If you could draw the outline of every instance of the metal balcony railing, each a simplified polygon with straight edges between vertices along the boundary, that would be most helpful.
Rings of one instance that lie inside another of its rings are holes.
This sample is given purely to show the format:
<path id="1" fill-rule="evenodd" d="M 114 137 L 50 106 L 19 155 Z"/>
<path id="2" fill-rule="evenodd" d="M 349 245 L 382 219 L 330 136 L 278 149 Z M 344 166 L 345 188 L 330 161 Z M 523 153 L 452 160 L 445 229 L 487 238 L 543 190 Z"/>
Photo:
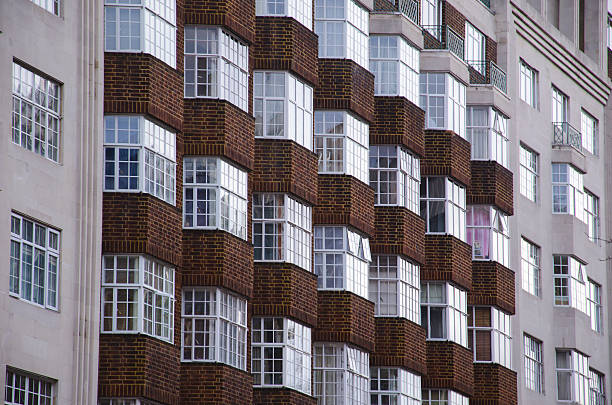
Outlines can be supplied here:
<path id="1" fill-rule="evenodd" d="M 396 0 L 396 6 L 400 12 L 413 22 L 418 25 L 419 23 L 419 3 L 415 0 Z"/>
<path id="2" fill-rule="evenodd" d="M 491 61 L 476 61 L 468 60 L 467 62 L 470 67 L 476 74 L 470 72 L 470 84 L 491 84 L 505 94 L 507 91 L 507 75 L 501 68 Z"/>
<path id="3" fill-rule="evenodd" d="M 464 40 L 453 30 L 449 26 L 437 25 L 422 25 L 424 35 L 432 36 L 437 41 L 425 41 L 425 48 L 430 49 L 447 49 L 463 61 L 464 59 Z"/>
<path id="4" fill-rule="evenodd" d="M 490 9 L 491 7 L 491 1 L 489 0 L 480 0 L 480 2 Z"/>
<path id="5" fill-rule="evenodd" d="M 567 122 L 553 122 L 553 145 L 569 146 L 574 148 L 582 152 L 582 138 L 581 133 Z"/>

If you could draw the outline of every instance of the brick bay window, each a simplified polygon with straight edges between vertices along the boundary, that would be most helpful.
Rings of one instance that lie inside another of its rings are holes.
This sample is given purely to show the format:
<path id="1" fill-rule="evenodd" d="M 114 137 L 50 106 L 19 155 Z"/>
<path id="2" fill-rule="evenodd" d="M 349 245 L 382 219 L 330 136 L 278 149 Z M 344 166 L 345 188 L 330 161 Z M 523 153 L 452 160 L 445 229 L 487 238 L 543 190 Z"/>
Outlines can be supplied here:
<path id="1" fill-rule="evenodd" d="M 5 391 L 4 404 L 9 405 L 16 405 L 20 404 L 27 405 L 56 405 L 56 381 L 44 377 L 36 376 L 32 374 L 7 367 L 5 382 Z"/>
<path id="2" fill-rule="evenodd" d="M 574 308 L 588 315 L 589 311 L 587 300 L 587 282 L 586 265 L 574 257 L 567 255 L 553 255 L 554 303 L 557 306 L 566 306 Z"/>
<path id="3" fill-rule="evenodd" d="M 253 230 L 254 260 L 261 262 L 287 262 L 293 264 L 311 272 L 312 226 L 312 208 L 285 194 L 259 193 L 261 194 L 253 194 Z"/>
<path id="4" fill-rule="evenodd" d="M 313 125 L 313 89 L 290 73 L 286 72 L 266 71 L 256 71 L 254 75 L 254 98 L 255 138 L 290 139 L 312 151 L 313 147 L 312 129 Z"/>
<path id="5" fill-rule="evenodd" d="M 60 261 L 60 232 L 54 229 L 24 217 L 15 213 L 11 213 L 10 239 L 9 295 L 16 297 L 44 308 L 58 310 L 58 285 Z"/>
<path id="6" fill-rule="evenodd" d="M 268 16 L 291 17 L 293 18 L 309 29 L 312 30 L 313 21 L 312 20 L 313 13 L 312 8 L 312 1 L 294 0 L 256 0 L 256 16 Z"/>
<path id="7" fill-rule="evenodd" d="M 425 124 L 425 128 L 429 129 L 450 130 L 464 138 L 466 137 L 466 86 L 448 73 L 434 73 L 424 72 L 420 74 L 420 106 L 426 111 Z"/>
<path id="8" fill-rule="evenodd" d="M 472 260 L 488 260 L 495 261 L 509 268 L 509 245 L 510 239 L 508 221 L 508 216 L 497 208 L 492 206 L 468 206 L 467 211 L 467 243 L 472 246 Z"/>
<path id="9" fill-rule="evenodd" d="M 466 195 L 465 188 L 457 183 L 445 177 L 423 177 L 421 184 L 421 206 L 420 204 L 421 217 L 425 219 L 426 225 L 426 233 L 431 234 L 448 234 L 454 236 L 462 241 L 466 241 Z"/>
<path id="10" fill-rule="evenodd" d="M 421 405 L 421 376 L 400 368 L 370 367 L 370 405 L 385 405 L 389 404 L 406 405 Z"/>
<path id="11" fill-rule="evenodd" d="M 183 186 L 184 190 L 183 203 L 183 229 L 219 229 L 224 230 L 246 241 L 247 235 L 247 172 L 235 166 L 220 158 L 212 157 L 185 157 L 183 167 Z"/>
<path id="12" fill-rule="evenodd" d="M 175 204 L 176 150 L 176 137 L 175 133 L 142 116 L 104 116 L 104 192 L 142 192 L 150 194 L 170 204 Z"/>
<path id="13" fill-rule="evenodd" d="M 184 98 L 209 98 L 226 100 L 243 110 L 248 112 L 248 46 L 233 35 L 218 27 L 199 26 L 187 25 L 185 29 L 185 35 L 184 64 L 185 68 L 184 81 Z"/>
<path id="14" fill-rule="evenodd" d="M 424 389 L 422 392 L 422 405 L 469 405 L 469 398 L 451 390 L 428 389 Z"/>
<path id="15" fill-rule="evenodd" d="M 508 135 L 507 128 L 508 118 L 496 109 L 486 106 L 467 106 L 467 139 L 471 144 L 471 160 L 495 161 L 507 168 L 509 164 L 508 157 Z"/>
<path id="16" fill-rule="evenodd" d="M 564 163 L 552 163 L 552 170 L 553 213 L 558 214 L 568 214 L 573 215 L 580 220 L 584 222 L 584 202 L 583 179 L 583 173 L 570 164 Z"/>
<path id="17" fill-rule="evenodd" d="M 369 354 L 349 345 L 338 343 L 315 343 L 313 347 L 314 355 L 313 375 L 314 381 L 314 395 L 317 399 L 319 404 L 328 405 L 340 404 L 363 405 L 369 405 Z"/>
<path id="18" fill-rule="evenodd" d="M 376 35 L 370 36 L 370 69 L 375 77 L 375 96 L 402 96 L 409 100 L 417 106 L 419 102 L 419 53 L 418 49 L 412 46 L 402 36 Z"/>
<path id="19" fill-rule="evenodd" d="M 12 142 L 26 149 L 34 152 L 54 162 L 59 162 L 61 106 L 60 89 L 61 85 L 57 82 L 31 70 L 14 61 L 12 67 L 13 90 L 12 95 L 13 104 L 12 125 Z"/>
<path id="20" fill-rule="evenodd" d="M 319 173 L 326 174 L 344 174 L 351 175 L 367 184 L 368 180 L 368 158 L 369 136 L 369 125 L 348 112 L 344 111 L 315 111 L 315 152 L 319 158 Z"/>
<path id="21" fill-rule="evenodd" d="M 212 362 L 223 363 L 246 371 L 247 320 L 247 300 L 220 288 L 206 287 L 200 288 L 185 288 L 182 295 L 181 362 Z"/>
<path id="22" fill-rule="evenodd" d="M 419 324 L 420 320 L 419 293 L 420 285 L 420 266 L 405 259 L 400 256 L 373 256 L 369 269 L 369 299 L 375 303 L 375 316 L 401 317 L 408 319 L 413 322 Z"/>
<path id="23" fill-rule="evenodd" d="M 590 391 L 589 380 L 589 364 L 587 356 L 575 350 L 565 349 L 556 349 L 556 354 L 557 396 L 557 401 L 567 401 L 574 404 L 589 405 L 589 395 Z"/>
<path id="24" fill-rule="evenodd" d="M 427 331 L 427 340 L 445 340 L 452 341 L 468 348 L 467 327 L 467 299 L 466 292 L 448 283 L 423 282 L 421 285 L 421 324 Z"/>
<path id="25" fill-rule="evenodd" d="M 319 37 L 319 58 L 351 59 L 364 68 L 368 70 L 368 58 L 369 12 L 353 0 L 315 0 L 315 32 Z"/>
<path id="26" fill-rule="evenodd" d="M 512 343 L 510 329 L 510 315 L 494 307 L 470 307 L 468 310 L 468 346 L 474 355 L 474 362 L 493 363 L 497 363 L 511 370 L 511 359 Z"/>
<path id="27" fill-rule="evenodd" d="M 252 321 L 252 344 L 251 371 L 254 377 L 254 386 L 263 388 L 278 387 L 288 387 L 309 395 L 311 394 L 311 329 L 292 320 L 285 318 L 262 318 L 254 317 Z"/>
<path id="28" fill-rule="evenodd" d="M 315 273 L 318 277 L 318 290 L 341 290 L 350 291 L 364 298 L 368 299 L 368 268 L 371 258 L 369 239 L 345 226 L 316 226 L 314 230 L 315 236 Z"/>
<path id="29" fill-rule="evenodd" d="M 400 146 L 379 145 L 381 146 L 370 146 L 370 186 L 374 188 L 375 192 L 375 205 L 384 206 L 397 206 L 404 207 L 418 215 L 419 213 L 420 193 L 420 159 Z"/>
<path id="30" fill-rule="evenodd" d="M 104 4 L 105 12 L 105 52 L 130 52 L 137 53 L 142 52 L 150 54 L 174 68 L 176 67 L 176 0 L 105 0 Z"/>
<path id="31" fill-rule="evenodd" d="M 172 343 L 174 326 L 174 268 L 146 256 L 121 255 L 103 256 L 101 329 L 102 333 L 132 334 L 141 333 Z"/>

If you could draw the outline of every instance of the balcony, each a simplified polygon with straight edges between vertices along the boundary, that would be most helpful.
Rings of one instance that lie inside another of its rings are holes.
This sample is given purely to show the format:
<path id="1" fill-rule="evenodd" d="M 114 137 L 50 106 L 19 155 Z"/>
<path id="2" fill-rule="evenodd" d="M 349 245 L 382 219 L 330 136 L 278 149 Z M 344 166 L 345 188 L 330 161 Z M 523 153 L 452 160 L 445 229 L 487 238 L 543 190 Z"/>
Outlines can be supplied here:
<path id="1" fill-rule="evenodd" d="M 424 47 L 427 49 L 441 49 L 448 50 L 460 59 L 464 61 L 464 39 L 462 38 L 454 31 L 450 27 L 441 25 L 424 25 L 423 27 L 424 41 Z"/>
<path id="2" fill-rule="evenodd" d="M 419 23 L 419 3 L 415 0 L 395 0 L 396 6 L 401 13 L 414 23 L 418 25 Z"/>
<path id="3" fill-rule="evenodd" d="M 505 94 L 507 93 L 507 76 L 505 71 L 504 71 L 492 61 L 467 61 L 470 72 L 470 84 L 481 85 L 491 85 Z"/>
<path id="4" fill-rule="evenodd" d="M 567 122 L 553 122 L 553 146 L 569 146 L 581 152 L 582 152 L 582 138 L 581 133 Z"/>

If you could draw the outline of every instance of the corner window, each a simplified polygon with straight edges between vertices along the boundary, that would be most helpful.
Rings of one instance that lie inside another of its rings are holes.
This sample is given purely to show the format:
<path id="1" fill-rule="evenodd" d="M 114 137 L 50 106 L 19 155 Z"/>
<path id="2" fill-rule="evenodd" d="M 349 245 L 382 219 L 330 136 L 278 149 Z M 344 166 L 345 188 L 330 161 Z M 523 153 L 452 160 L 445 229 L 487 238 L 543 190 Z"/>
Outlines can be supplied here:
<path id="1" fill-rule="evenodd" d="M 525 334 L 524 337 L 524 364 L 525 386 L 529 389 L 538 393 L 543 393 L 544 383 L 543 356 L 542 358 L 543 348 L 542 350 L 543 343 L 537 339 Z"/>
<path id="2" fill-rule="evenodd" d="M 470 66 L 483 76 L 486 76 L 486 58 L 485 56 L 486 42 L 484 34 L 473 26 L 473 25 L 466 21 L 465 30 L 466 35 L 465 46 L 465 60 Z"/>
<path id="3" fill-rule="evenodd" d="M 508 120 L 504 115 L 494 108 L 485 106 L 467 106 L 467 139 L 471 145 L 471 159 L 476 160 L 495 161 L 507 168 L 509 164 L 508 159 L 508 134 L 507 130 Z"/>
<path id="4" fill-rule="evenodd" d="M 50 379 L 33 375 L 7 367 L 5 383 L 5 405 L 12 405 L 25 404 L 56 405 L 56 382 Z"/>
<path id="5" fill-rule="evenodd" d="M 400 146 L 379 145 L 381 146 L 370 146 L 370 186 L 374 188 L 375 192 L 375 205 L 399 206 L 404 207 L 419 215 L 420 189 L 421 180 L 420 173 L 420 162 L 419 158 Z"/>
<path id="6" fill-rule="evenodd" d="M 271 16 L 292 17 L 306 27 L 312 30 L 312 1 L 292 0 L 256 0 L 256 16 Z"/>
<path id="7" fill-rule="evenodd" d="M 602 300 L 601 285 L 589 279 L 587 287 L 587 298 L 588 312 L 590 316 L 591 322 L 591 329 L 598 333 L 603 333 L 603 313 Z"/>
<path id="8" fill-rule="evenodd" d="M 509 268 L 509 243 L 510 239 L 508 221 L 508 216 L 498 209 L 492 206 L 469 206 L 467 210 L 467 243 L 472 246 L 472 256 L 473 260 L 488 260 L 495 261 Z"/>
<path id="9" fill-rule="evenodd" d="M 426 111 L 425 122 L 425 129 L 434 129 L 451 130 L 461 137 L 465 138 L 466 120 L 466 86 L 460 82 L 451 75 L 447 73 L 431 73 L 425 72 L 420 74 L 420 106 Z"/>
<path id="10" fill-rule="evenodd" d="M 588 315 L 588 310 L 586 298 L 587 296 L 587 282 L 586 265 L 582 263 L 572 256 L 562 255 L 553 255 L 554 273 L 554 304 L 560 306 L 568 306 L 576 309 Z"/>
<path id="11" fill-rule="evenodd" d="M 465 203 L 466 199 L 465 188 L 445 177 L 423 177 L 421 184 L 421 217 L 425 219 L 426 225 L 426 233 L 433 234 L 449 234 L 463 241 L 466 241 L 466 207 Z"/>
<path id="12" fill-rule="evenodd" d="M 530 200 L 534 202 L 537 200 L 538 192 L 538 184 L 539 166 L 538 168 L 539 155 L 534 151 L 521 144 L 520 147 L 520 193 Z"/>
<path id="13" fill-rule="evenodd" d="M 469 405 L 469 398 L 451 390 L 428 389 L 424 389 L 422 392 L 422 405 Z"/>
<path id="14" fill-rule="evenodd" d="M 598 155 L 598 141 L 599 143 L 598 134 L 598 120 L 591 115 L 583 109 L 581 112 L 581 124 L 582 146 L 583 150 L 587 151 L 593 155 Z"/>
<path id="15" fill-rule="evenodd" d="M 447 340 L 452 341 L 465 347 L 468 347 L 467 329 L 467 296 L 466 292 L 448 283 L 427 283 L 421 283 L 421 324 L 427 331 L 427 338 L 430 340 Z"/>
<path id="16" fill-rule="evenodd" d="M 401 368 L 370 367 L 370 381 L 371 405 L 399 404 L 404 405 L 421 405 L 421 376 Z"/>
<path id="17" fill-rule="evenodd" d="M 557 349 L 556 354 L 557 393 L 557 401 L 570 401 L 575 404 L 588 405 L 589 391 L 589 368 L 587 356 L 575 350 Z"/>
<path id="18" fill-rule="evenodd" d="M 538 108 L 538 72 L 527 64 L 522 60 L 520 60 L 519 65 L 520 87 L 519 91 L 520 99 L 522 100 L 534 108 Z"/>
<path id="19" fill-rule="evenodd" d="M 584 222 L 584 207 L 583 178 L 583 174 L 577 170 L 574 166 L 566 163 L 552 163 L 552 181 L 553 213 L 569 214 L 574 216 Z"/>
<path id="20" fill-rule="evenodd" d="M 533 295 L 538 296 L 540 295 L 541 276 L 540 257 L 541 257 L 540 248 L 536 245 L 521 237 L 521 269 L 522 289 Z"/>
<path id="21" fill-rule="evenodd" d="M 474 362 L 496 363 L 510 369 L 512 360 L 511 351 L 512 345 L 510 329 L 510 315 L 493 307 L 470 307 L 468 311 L 468 335 L 469 348 L 473 351 L 474 357 Z"/>

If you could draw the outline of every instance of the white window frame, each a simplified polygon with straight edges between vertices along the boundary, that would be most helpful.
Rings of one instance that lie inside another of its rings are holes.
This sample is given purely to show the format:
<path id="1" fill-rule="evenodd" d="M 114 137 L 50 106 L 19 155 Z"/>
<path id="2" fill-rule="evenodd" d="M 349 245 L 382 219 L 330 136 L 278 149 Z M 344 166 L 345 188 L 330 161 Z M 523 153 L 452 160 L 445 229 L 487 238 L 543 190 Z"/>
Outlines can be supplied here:
<path id="1" fill-rule="evenodd" d="M 552 210 L 553 214 L 566 214 L 573 215 L 580 220 L 584 222 L 584 198 L 583 173 L 569 163 L 552 163 Z M 566 203 L 562 202 L 565 196 Z"/>
<path id="2" fill-rule="evenodd" d="M 588 313 L 590 317 L 591 324 L 591 328 L 595 333 L 603 334 L 603 321 L 602 290 L 602 286 L 594 281 L 588 278 L 587 287 L 587 297 Z"/>
<path id="3" fill-rule="evenodd" d="M 422 389 L 422 405 L 469 405 L 469 398 L 451 390 L 439 389 Z"/>
<path id="4" fill-rule="evenodd" d="M 44 377 L 35 375 L 31 373 L 17 370 L 7 366 L 5 378 L 5 387 L 4 391 L 5 395 L 4 402 L 5 405 L 36 405 L 41 404 L 56 405 L 56 387 L 57 381 Z"/>
<path id="5" fill-rule="evenodd" d="M 31 0 L 33 3 L 51 13 L 59 17 L 60 17 L 61 8 L 61 1 L 59 0 Z"/>
<path id="6" fill-rule="evenodd" d="M 421 26 L 426 27 L 427 31 L 436 38 L 440 40 L 439 36 L 441 32 L 434 27 L 441 25 L 441 20 L 442 8 L 439 0 L 423 0 L 420 7 L 421 15 Z"/>
<path id="7" fill-rule="evenodd" d="M 589 308 L 587 304 L 587 287 L 588 279 L 586 265 L 574 257 L 569 255 L 554 254 L 553 259 L 554 300 L 554 306 L 572 307 L 588 315 Z"/>
<path id="8" fill-rule="evenodd" d="M 539 188 L 538 180 L 539 176 L 539 154 L 525 145 L 521 144 L 520 147 L 520 191 L 521 195 L 534 202 L 536 202 L 539 198 L 538 188 Z"/>
<path id="9" fill-rule="evenodd" d="M 370 391 L 372 404 L 381 404 L 421 405 L 421 376 L 404 369 L 395 367 L 370 367 Z"/>
<path id="10" fill-rule="evenodd" d="M 551 97 L 552 105 L 551 109 L 552 119 L 553 124 L 558 123 L 569 122 L 569 97 L 559 89 L 553 85 L 551 88 Z"/>
<path id="11" fill-rule="evenodd" d="M 520 99 L 532 107 L 537 109 L 539 100 L 538 81 L 538 72 L 521 59 L 519 60 L 519 95 Z"/>
<path id="12" fill-rule="evenodd" d="M 488 106 L 468 106 L 466 126 L 467 138 L 471 145 L 471 160 L 496 161 L 504 167 L 509 169 L 508 147 L 509 143 L 508 134 L 508 118 L 495 108 Z M 477 122 L 477 113 L 481 113 L 485 111 L 487 123 L 481 123 Z"/>
<path id="13" fill-rule="evenodd" d="M 471 22 L 466 21 L 465 26 L 465 59 L 468 64 L 483 76 L 486 76 L 486 38 L 484 34 L 470 23 Z"/>
<path id="14" fill-rule="evenodd" d="M 597 119 L 586 111 L 585 109 L 581 109 L 581 128 L 582 148 L 591 154 L 595 156 L 599 156 L 599 138 L 598 133 L 599 123 Z"/>
<path id="15" fill-rule="evenodd" d="M 434 341 L 452 341 L 465 347 L 468 348 L 467 309 L 467 292 L 449 283 L 431 282 L 421 282 L 421 326 L 425 328 L 427 332 L 427 340 Z M 432 321 L 431 314 L 432 308 L 436 308 L 441 309 L 442 321 L 442 336 L 432 337 Z M 432 291 L 434 288 L 443 294 L 442 296 L 432 300 Z"/>
<path id="16" fill-rule="evenodd" d="M 512 369 L 512 345 L 511 322 L 511 315 L 504 312 L 494 307 L 470 307 L 468 310 L 468 321 L 469 347 L 473 353 L 473 359 L 474 363 L 494 363 L 499 364 L 509 369 Z M 485 359 L 479 358 L 481 353 L 477 345 L 478 340 L 477 336 L 483 334 L 487 335 L 489 339 L 489 353 L 484 353 Z M 483 319 L 476 314 L 483 311 L 489 315 L 487 325 L 478 325 L 478 320 Z"/>
<path id="17" fill-rule="evenodd" d="M 370 147 L 370 185 L 375 191 L 375 206 L 397 206 L 404 207 L 420 216 L 420 186 L 421 182 L 420 169 L 420 159 L 401 146 L 397 145 L 379 145 Z"/>
<path id="18" fill-rule="evenodd" d="M 529 335 L 525 334 L 523 335 L 524 351 L 524 365 L 525 385 L 527 389 L 543 394 L 544 392 L 543 342 Z"/>
<path id="19" fill-rule="evenodd" d="M 588 405 L 587 401 L 590 393 L 589 378 L 589 367 L 588 356 L 574 350 L 566 349 L 556 349 L 556 367 L 557 389 L 557 401 L 562 402 L 569 402 L 575 404 Z M 559 389 L 562 383 L 561 376 L 564 380 L 568 379 L 569 387 L 569 398 L 561 398 Z M 568 364 L 560 364 L 560 359 L 564 357 Z"/>
<path id="20" fill-rule="evenodd" d="M 589 372 L 589 405 L 606 405 L 605 384 L 605 375 L 590 367 Z"/>
<path id="21" fill-rule="evenodd" d="M 462 241 L 466 242 L 466 189 L 462 186 L 447 177 L 430 176 L 422 178 L 421 187 L 421 217 L 425 219 L 426 234 L 447 234 L 455 237 Z M 433 230 L 430 222 L 432 217 L 431 213 L 432 203 L 442 203 L 444 210 L 444 231 Z M 443 179 L 444 189 L 444 196 L 431 196 L 432 189 L 431 183 L 435 179 Z"/>
<path id="22" fill-rule="evenodd" d="M 494 206 L 470 205 L 467 209 L 466 221 L 467 235 L 466 242 L 472 246 L 472 260 L 495 261 L 509 268 L 509 250 L 510 240 L 508 215 L 503 212 Z M 477 212 L 486 213 L 488 223 L 485 224 L 481 223 L 484 218 L 476 218 Z M 488 252 L 485 253 L 483 243 L 485 239 L 488 244 Z"/>
<path id="23" fill-rule="evenodd" d="M 587 235 L 589 240 L 599 245 L 600 237 L 600 209 L 599 198 L 595 195 L 586 189 L 584 189 L 584 221 L 587 226 Z"/>
<path id="24" fill-rule="evenodd" d="M 521 240 L 521 270 L 522 286 L 523 290 L 531 294 L 539 297 L 541 292 L 541 250 L 539 246 L 522 237 Z"/>
<path id="25" fill-rule="evenodd" d="M 313 25 L 313 9 L 312 11 L 313 1 L 293 0 L 256 0 L 256 16 L 270 16 L 291 17 L 312 31 Z"/>
<path id="26" fill-rule="evenodd" d="M 419 92 L 420 98 L 420 107 L 425 110 L 425 128 L 430 129 L 451 130 L 462 138 L 466 138 L 466 86 L 449 73 L 427 72 L 421 72 Z M 436 100 L 436 115 L 432 117 L 432 103 Z M 442 118 L 438 113 L 443 112 L 443 124 L 435 123 Z M 440 92 L 442 80 L 444 85 L 444 90 Z"/>

